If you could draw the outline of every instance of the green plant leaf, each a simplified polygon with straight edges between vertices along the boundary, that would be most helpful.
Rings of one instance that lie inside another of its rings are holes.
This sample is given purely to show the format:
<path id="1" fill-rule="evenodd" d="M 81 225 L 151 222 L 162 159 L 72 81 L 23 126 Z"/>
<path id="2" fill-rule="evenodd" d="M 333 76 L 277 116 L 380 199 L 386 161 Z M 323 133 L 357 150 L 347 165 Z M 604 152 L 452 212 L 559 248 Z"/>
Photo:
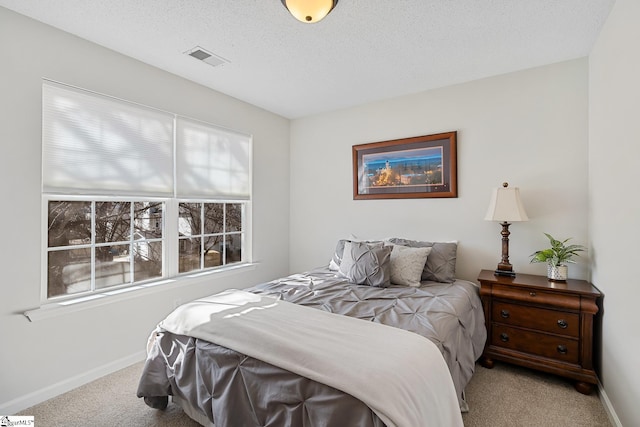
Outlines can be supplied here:
<path id="1" fill-rule="evenodd" d="M 574 256 L 579 256 L 579 252 L 585 251 L 587 248 L 581 245 L 572 244 L 568 245 L 567 243 L 571 238 L 566 239 L 561 241 L 556 239 L 548 233 L 544 233 L 550 242 L 551 248 L 537 251 L 532 254 L 530 262 L 532 263 L 543 262 L 547 262 L 554 266 L 558 266 L 567 263 L 576 263 L 572 258 Z"/>

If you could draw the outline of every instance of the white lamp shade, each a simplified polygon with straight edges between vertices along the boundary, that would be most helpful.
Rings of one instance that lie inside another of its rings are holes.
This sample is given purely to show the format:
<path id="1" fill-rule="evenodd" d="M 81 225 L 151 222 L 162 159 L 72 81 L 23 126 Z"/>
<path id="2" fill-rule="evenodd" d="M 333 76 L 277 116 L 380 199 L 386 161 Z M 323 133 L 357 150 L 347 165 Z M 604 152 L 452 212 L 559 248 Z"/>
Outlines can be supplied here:
<path id="1" fill-rule="evenodd" d="M 486 215 L 484 219 L 491 221 L 504 221 L 508 222 L 523 221 L 528 221 L 528 217 L 525 211 L 520 198 L 519 188 L 515 187 L 511 188 L 503 184 L 504 186 L 493 190 L 492 197 Z"/>
<path id="2" fill-rule="evenodd" d="M 328 15 L 335 6 L 338 0 L 282 0 L 282 2 L 292 15 L 301 22 L 310 23 L 318 22 Z"/>

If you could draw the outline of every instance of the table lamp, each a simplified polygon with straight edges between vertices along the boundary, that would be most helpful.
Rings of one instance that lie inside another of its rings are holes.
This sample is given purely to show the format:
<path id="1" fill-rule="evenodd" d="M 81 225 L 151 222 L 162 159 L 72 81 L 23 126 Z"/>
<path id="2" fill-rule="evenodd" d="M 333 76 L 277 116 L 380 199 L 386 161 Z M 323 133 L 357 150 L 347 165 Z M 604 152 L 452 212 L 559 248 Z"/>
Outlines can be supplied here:
<path id="1" fill-rule="evenodd" d="M 528 217 L 521 202 L 520 197 L 519 188 L 515 187 L 508 187 L 508 183 L 504 182 L 501 188 L 494 189 L 488 210 L 484 219 L 490 221 L 499 221 L 502 226 L 502 258 L 495 271 L 494 275 L 503 276 L 515 277 L 515 273 L 512 266 L 509 262 L 509 227 L 511 222 L 522 221 L 528 221 Z"/>

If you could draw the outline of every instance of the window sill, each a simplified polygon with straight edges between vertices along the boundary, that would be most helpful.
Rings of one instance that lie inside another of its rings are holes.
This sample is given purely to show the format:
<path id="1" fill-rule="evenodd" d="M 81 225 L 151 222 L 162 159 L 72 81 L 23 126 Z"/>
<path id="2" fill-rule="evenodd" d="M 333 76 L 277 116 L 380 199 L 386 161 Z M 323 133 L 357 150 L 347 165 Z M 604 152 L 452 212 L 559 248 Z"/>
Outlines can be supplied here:
<path id="1" fill-rule="evenodd" d="M 170 285 L 172 289 L 202 282 L 203 278 L 222 277 L 244 271 L 250 271 L 255 269 L 257 264 L 253 263 L 247 263 L 222 269 L 195 273 L 182 276 L 176 278 L 166 279 L 125 288 L 110 291 L 106 291 L 85 296 L 53 303 L 47 303 L 35 309 L 25 311 L 23 314 L 32 322 L 43 320 L 58 316 L 80 311 L 121 301 L 134 297 L 139 297 L 159 292 L 166 290 Z"/>

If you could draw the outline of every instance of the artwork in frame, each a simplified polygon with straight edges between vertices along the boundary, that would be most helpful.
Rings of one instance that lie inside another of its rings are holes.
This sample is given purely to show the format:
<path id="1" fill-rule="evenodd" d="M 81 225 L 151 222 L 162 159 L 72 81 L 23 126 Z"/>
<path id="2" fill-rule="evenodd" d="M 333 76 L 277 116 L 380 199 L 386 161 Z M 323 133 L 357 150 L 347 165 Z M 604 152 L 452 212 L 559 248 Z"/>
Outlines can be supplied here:
<path id="1" fill-rule="evenodd" d="M 457 131 L 356 145 L 352 147 L 353 161 L 353 199 L 428 198 L 457 198 Z"/>

